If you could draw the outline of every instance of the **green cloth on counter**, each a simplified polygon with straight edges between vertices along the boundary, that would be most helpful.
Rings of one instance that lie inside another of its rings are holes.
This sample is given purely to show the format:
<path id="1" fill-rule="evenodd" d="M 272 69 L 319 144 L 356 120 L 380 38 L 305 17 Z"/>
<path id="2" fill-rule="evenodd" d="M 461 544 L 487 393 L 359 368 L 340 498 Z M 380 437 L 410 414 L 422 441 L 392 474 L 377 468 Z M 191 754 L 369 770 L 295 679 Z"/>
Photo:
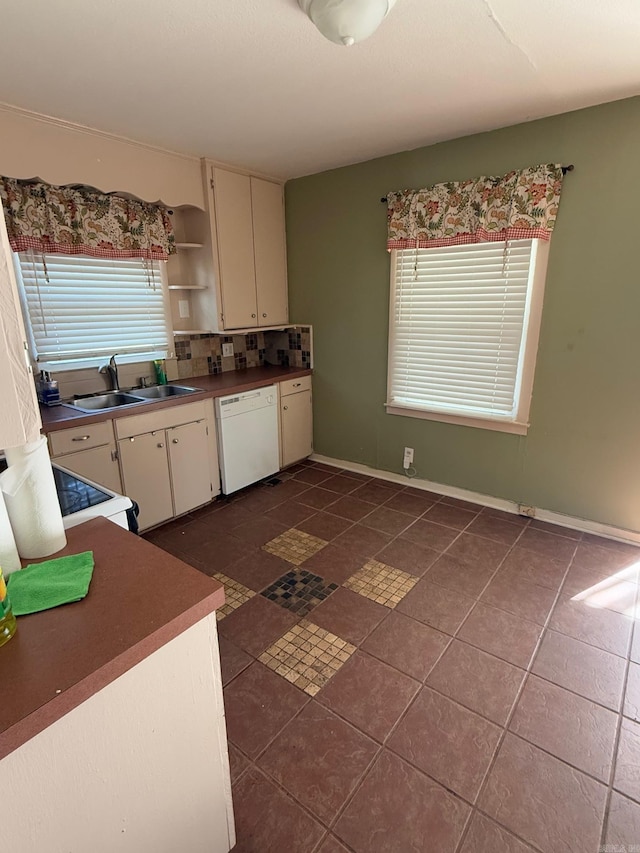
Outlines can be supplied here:
<path id="1" fill-rule="evenodd" d="M 22 569 L 11 574 L 8 579 L 8 586 L 13 614 L 19 616 L 37 612 L 82 599 L 87 595 L 94 567 L 94 559 L 92 550 L 77 554 L 58 558 L 35 564 L 31 564 Z"/>

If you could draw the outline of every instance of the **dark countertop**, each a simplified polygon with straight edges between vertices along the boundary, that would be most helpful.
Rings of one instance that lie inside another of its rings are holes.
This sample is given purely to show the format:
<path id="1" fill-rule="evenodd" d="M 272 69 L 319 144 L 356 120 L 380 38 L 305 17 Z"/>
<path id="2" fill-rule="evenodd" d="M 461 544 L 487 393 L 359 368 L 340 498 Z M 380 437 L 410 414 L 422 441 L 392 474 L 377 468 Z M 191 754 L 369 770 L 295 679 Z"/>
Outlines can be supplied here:
<path id="1" fill-rule="evenodd" d="M 100 411 L 90 414 L 76 411 L 66 406 L 40 407 L 42 422 L 42 431 L 46 433 L 70 427 L 99 422 L 183 404 L 208 398 L 241 392 L 273 383 L 311 374 L 311 369 L 291 367 L 265 366 L 173 381 L 168 384 L 182 385 L 201 389 L 201 393 L 195 393 L 183 396 L 105 411 Z"/>
<path id="2" fill-rule="evenodd" d="M 31 615 L 19 617 L 16 635 L 0 649 L 0 672 L 2 680 L 2 713 L 0 717 L 0 760 L 200 620 L 224 604 L 223 585 L 102 517 L 67 530 L 68 546 L 53 557 L 94 550 L 95 567 L 89 593 L 84 600 Z"/>

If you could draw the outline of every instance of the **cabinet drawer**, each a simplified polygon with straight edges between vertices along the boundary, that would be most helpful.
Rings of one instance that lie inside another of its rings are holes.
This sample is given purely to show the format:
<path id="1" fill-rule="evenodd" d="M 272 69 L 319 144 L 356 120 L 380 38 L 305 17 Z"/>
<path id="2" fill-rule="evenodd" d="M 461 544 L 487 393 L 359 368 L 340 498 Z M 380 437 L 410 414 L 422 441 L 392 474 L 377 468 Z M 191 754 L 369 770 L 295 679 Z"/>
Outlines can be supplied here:
<path id="1" fill-rule="evenodd" d="M 108 444 L 113 442 L 113 435 L 112 420 L 53 432 L 49 434 L 49 438 L 51 449 L 51 455 L 55 457 L 65 454 Z"/>
<path id="2" fill-rule="evenodd" d="M 280 382 L 280 393 L 281 397 L 307 390 L 311 390 L 312 385 L 311 383 L 312 377 L 308 375 Z"/>
<path id="3" fill-rule="evenodd" d="M 169 428 L 193 421 L 201 420 L 207 417 L 206 400 L 153 411 L 149 411 L 143 414 L 128 416 L 117 419 L 116 424 L 117 437 L 120 439 Z"/>

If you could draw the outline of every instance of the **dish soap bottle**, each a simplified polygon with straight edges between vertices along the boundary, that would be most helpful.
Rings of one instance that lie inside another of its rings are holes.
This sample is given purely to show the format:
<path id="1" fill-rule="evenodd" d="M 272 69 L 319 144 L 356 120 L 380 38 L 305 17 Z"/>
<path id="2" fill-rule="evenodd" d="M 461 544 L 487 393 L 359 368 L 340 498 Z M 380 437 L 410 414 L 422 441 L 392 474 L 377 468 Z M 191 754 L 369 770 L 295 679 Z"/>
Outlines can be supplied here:
<path id="1" fill-rule="evenodd" d="M 15 633 L 17 628 L 15 616 L 12 611 L 5 581 L 0 567 L 0 646 L 4 645 Z"/>
<path id="2" fill-rule="evenodd" d="M 163 359 L 158 359 L 153 362 L 156 377 L 157 385 L 167 385 L 167 380 L 165 367 L 165 363 Z"/>

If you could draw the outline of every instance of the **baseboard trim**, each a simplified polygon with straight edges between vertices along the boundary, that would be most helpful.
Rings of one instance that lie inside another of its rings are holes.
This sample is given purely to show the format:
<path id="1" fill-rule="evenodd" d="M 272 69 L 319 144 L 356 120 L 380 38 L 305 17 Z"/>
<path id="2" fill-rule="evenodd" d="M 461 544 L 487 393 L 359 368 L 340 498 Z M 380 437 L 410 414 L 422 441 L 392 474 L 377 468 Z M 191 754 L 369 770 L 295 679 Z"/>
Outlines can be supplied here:
<path id="1" fill-rule="evenodd" d="M 431 491 L 446 496 L 456 498 L 518 515 L 518 504 L 512 501 L 491 496 L 452 486 L 438 483 L 415 477 L 411 478 L 396 473 L 373 468 L 365 465 L 338 459 L 315 453 L 310 456 L 311 460 L 331 465 L 350 471 L 367 475 L 399 484 L 410 485 L 415 488 Z M 628 530 L 590 520 L 573 517 L 542 508 L 534 507 L 536 519 L 583 532 L 591 533 L 620 542 L 640 545 L 640 532 Z"/>

